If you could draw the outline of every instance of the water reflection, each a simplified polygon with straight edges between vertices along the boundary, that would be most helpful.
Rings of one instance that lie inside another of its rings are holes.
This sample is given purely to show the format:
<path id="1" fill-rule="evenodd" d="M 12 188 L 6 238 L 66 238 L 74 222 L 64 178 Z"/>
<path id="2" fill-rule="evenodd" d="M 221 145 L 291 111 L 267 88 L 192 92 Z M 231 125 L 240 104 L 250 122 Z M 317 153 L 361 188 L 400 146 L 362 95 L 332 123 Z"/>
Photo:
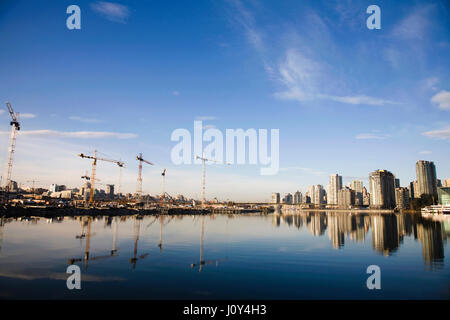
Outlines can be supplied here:
<path id="1" fill-rule="evenodd" d="M 322 236 L 328 230 L 328 236 L 334 249 L 339 249 L 344 246 L 346 238 L 355 242 L 364 242 L 367 234 L 371 229 L 372 249 L 385 256 L 389 256 L 398 250 L 405 236 L 412 236 L 421 242 L 424 265 L 433 268 L 442 268 L 444 259 L 444 244 L 450 233 L 445 227 L 445 223 L 425 219 L 418 215 L 408 214 L 392 214 L 329 212 L 310 212 L 291 210 L 283 212 L 277 209 L 272 219 L 272 224 L 278 227 L 283 223 L 289 226 L 294 226 L 300 230 L 304 225 L 313 236 Z"/>
<path id="2" fill-rule="evenodd" d="M 272 215 L 148 216 L 128 216 L 118 217 L 96 216 L 45 218 L 3 218 L 0 223 L 0 297 L 41 298 L 43 289 L 50 298 L 80 297 L 65 289 L 67 264 L 78 264 L 83 270 L 84 297 L 107 298 L 209 298 L 318 298 L 371 298 L 372 292 L 365 291 L 365 268 L 371 264 L 380 265 L 389 279 L 385 284 L 381 298 L 408 298 L 447 297 L 449 272 L 447 239 L 449 234 L 448 224 L 424 219 L 418 215 L 396 214 L 356 214 L 347 212 L 283 211 Z"/>
<path id="3" fill-rule="evenodd" d="M 91 237 L 96 234 L 91 232 L 93 217 L 84 217 L 80 219 L 81 233 L 75 236 L 76 239 L 80 239 L 80 246 L 83 247 L 83 240 L 85 240 L 85 246 L 84 253 L 81 257 L 77 257 L 68 259 L 68 264 L 71 265 L 80 262 L 84 265 L 84 270 L 88 270 L 88 266 L 89 262 L 107 259 L 114 257 L 118 255 L 117 242 L 118 225 L 117 218 L 115 218 L 113 237 L 113 242 L 111 251 L 107 254 L 103 255 L 93 256 L 90 253 Z M 105 227 L 111 227 L 112 217 L 106 217 L 105 220 Z"/>
<path id="4" fill-rule="evenodd" d="M 3 237 L 3 222 L 4 220 L 1 216 L 0 219 L 0 253 L 2 249 Z"/>

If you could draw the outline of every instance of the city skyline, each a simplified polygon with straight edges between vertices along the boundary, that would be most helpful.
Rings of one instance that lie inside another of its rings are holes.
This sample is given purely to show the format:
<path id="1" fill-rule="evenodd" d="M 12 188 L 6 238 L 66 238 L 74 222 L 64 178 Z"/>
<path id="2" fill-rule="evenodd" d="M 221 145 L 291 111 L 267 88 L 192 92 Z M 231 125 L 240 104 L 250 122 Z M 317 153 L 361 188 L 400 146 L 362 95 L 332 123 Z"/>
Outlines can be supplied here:
<path id="1" fill-rule="evenodd" d="M 294 199 L 302 199 L 303 194 L 296 191 L 294 198 L 289 192 L 282 198 L 279 192 L 273 192 L 271 196 L 271 204 L 304 204 L 308 205 L 312 204 L 317 207 L 335 208 L 339 208 L 343 209 L 369 207 L 372 209 L 390 209 L 407 210 L 417 208 L 419 204 L 415 204 L 410 207 L 411 202 L 415 199 L 420 202 L 429 204 L 436 203 L 443 205 L 448 204 L 448 194 L 450 190 L 449 183 L 450 179 L 439 179 L 436 175 L 436 167 L 433 161 L 418 160 L 416 163 L 416 179 L 408 183 L 408 187 L 401 186 L 400 179 L 396 178 L 395 174 L 385 169 L 378 169 L 369 173 L 369 181 L 367 189 L 362 180 L 353 180 L 347 185 L 343 185 L 342 178 L 339 174 L 333 174 L 329 176 L 329 182 L 325 191 L 321 184 L 311 185 L 305 193 L 303 200 L 297 201 Z"/>
<path id="2" fill-rule="evenodd" d="M 122 193 L 135 192 L 138 166 L 135 156 L 141 152 L 157 166 L 143 169 L 144 193 L 158 194 L 161 189 L 160 175 L 163 168 L 167 168 L 166 192 L 201 198 L 201 165 L 175 166 L 170 162 L 171 132 L 178 128 L 192 128 L 193 120 L 203 120 L 205 125 L 224 131 L 228 128 L 280 128 L 280 173 L 265 178 L 259 175 L 259 166 L 207 166 L 207 197 L 245 201 L 269 201 L 271 192 L 304 192 L 313 184 L 327 185 L 329 175 L 339 171 L 345 185 L 354 180 L 362 180 L 367 187 L 369 172 L 384 168 L 394 173 L 404 187 L 414 180 L 414 164 L 419 158 L 434 161 L 439 179 L 450 178 L 449 75 L 444 71 L 450 68 L 449 18 L 445 2 L 379 2 L 382 14 L 382 29 L 374 31 L 365 27 L 367 3 L 355 2 L 274 3 L 229 1 L 219 3 L 204 1 L 194 6 L 180 3 L 180 10 L 173 12 L 168 4 L 135 2 L 120 6 L 117 12 L 106 11 L 88 1 L 78 1 L 82 14 L 82 30 L 70 31 L 65 27 L 65 3 L 55 6 L 49 1 L 34 3 L 17 1 L 1 5 L 0 36 L 5 47 L 0 52 L 1 75 L 0 156 L 2 176 L 7 157 L 9 117 L 3 104 L 7 99 L 21 116 L 22 129 L 18 139 L 12 178 L 24 185 L 29 180 L 37 180 L 36 185 L 48 187 L 52 182 L 78 188 L 82 185 L 81 177 L 91 164 L 76 157 L 80 153 L 92 154 L 95 149 L 127 164 L 122 176 Z M 98 176 L 105 184 L 117 184 L 117 167 L 102 164 L 98 169 Z M 186 15 L 194 18 L 186 25 Z"/>

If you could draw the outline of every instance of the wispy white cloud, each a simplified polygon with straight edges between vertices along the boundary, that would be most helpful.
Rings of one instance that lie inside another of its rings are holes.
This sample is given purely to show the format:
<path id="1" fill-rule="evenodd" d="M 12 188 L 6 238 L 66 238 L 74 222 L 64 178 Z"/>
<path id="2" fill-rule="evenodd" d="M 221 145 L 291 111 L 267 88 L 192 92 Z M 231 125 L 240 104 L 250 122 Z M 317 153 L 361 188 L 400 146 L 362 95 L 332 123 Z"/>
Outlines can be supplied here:
<path id="1" fill-rule="evenodd" d="M 180 92 L 178 91 L 173 91 L 172 94 L 174 96 L 179 96 L 180 94 Z"/>
<path id="2" fill-rule="evenodd" d="M 381 134 L 367 133 L 363 133 L 355 136 L 355 139 L 361 140 L 365 140 L 372 139 L 381 140 L 386 139 L 390 137 L 390 135 L 386 134 Z"/>
<path id="3" fill-rule="evenodd" d="M 417 62 L 421 62 L 424 57 L 424 52 L 427 47 L 426 42 L 429 38 L 431 22 L 432 22 L 431 14 L 435 9 L 435 5 L 429 4 L 431 5 L 424 5 L 412 6 L 410 11 L 404 18 L 399 19 L 398 23 L 391 28 L 391 32 L 387 38 L 387 45 L 383 51 L 383 56 L 386 61 L 390 63 L 392 67 L 397 68 L 406 60 L 412 59 Z M 392 41 L 392 45 L 388 43 Z"/>
<path id="4" fill-rule="evenodd" d="M 425 89 L 428 89 L 437 90 L 437 84 L 439 83 L 439 79 L 436 77 L 431 77 L 424 79 L 424 81 L 423 81 Z"/>
<path id="5" fill-rule="evenodd" d="M 275 93 L 275 96 L 282 99 L 302 101 L 315 99 L 313 98 L 317 96 L 317 87 L 319 86 L 320 78 L 322 71 L 322 66 L 314 61 L 306 57 L 296 50 L 288 50 L 284 61 L 279 66 L 279 81 L 285 86 L 287 90 Z"/>
<path id="6" fill-rule="evenodd" d="M 20 112 L 19 117 L 23 119 L 28 118 L 35 118 L 36 116 L 35 114 L 29 113 L 21 113 Z"/>
<path id="7" fill-rule="evenodd" d="M 397 102 L 393 101 L 379 98 L 362 95 L 350 96 L 339 96 L 321 95 L 320 97 L 328 98 L 329 99 L 340 102 L 345 103 L 358 105 L 360 104 L 373 105 L 380 106 L 390 104 L 400 104 Z"/>
<path id="8" fill-rule="evenodd" d="M 29 130 L 27 131 L 19 131 L 19 135 L 26 136 L 33 136 L 37 137 L 42 136 L 48 137 L 63 138 L 72 138 L 95 139 L 109 138 L 126 139 L 130 139 L 138 137 L 133 133 L 122 133 L 112 132 L 90 131 L 82 131 L 68 132 L 53 130 Z M 2 131 L 0 134 L 9 134 L 9 131 Z"/>
<path id="9" fill-rule="evenodd" d="M 286 59 L 279 65 L 280 82 L 285 86 L 287 90 L 275 93 L 275 96 L 281 99 L 302 101 L 322 99 L 335 101 L 348 104 L 359 105 L 374 105 L 379 106 L 391 104 L 398 104 L 397 102 L 385 99 L 363 95 L 340 96 L 336 95 L 322 93 L 321 90 L 325 81 L 325 73 L 327 73 L 324 66 L 317 62 L 305 56 L 297 50 L 289 50 L 286 54 Z"/>
<path id="10" fill-rule="evenodd" d="M 420 151 L 419 154 L 432 154 L 432 151 L 424 150 L 425 151 Z"/>
<path id="11" fill-rule="evenodd" d="M 357 28 L 360 27 L 360 23 L 361 19 L 356 19 L 359 17 L 364 16 L 365 11 L 361 10 L 361 6 L 359 5 L 358 1 L 350 0 L 341 0 L 334 2 L 330 1 L 330 4 L 334 6 L 335 11 L 339 14 L 339 22 L 353 28 Z"/>
<path id="12" fill-rule="evenodd" d="M 439 108 L 443 110 L 450 110 L 450 91 L 442 90 L 431 98 L 431 102 L 438 105 L 438 109 Z"/>
<path id="13" fill-rule="evenodd" d="M 112 2 L 102 1 L 98 1 L 91 4 L 91 8 L 96 12 L 100 14 L 110 21 L 122 23 L 126 23 L 130 15 L 130 11 L 128 7 L 124 5 Z"/>
<path id="14" fill-rule="evenodd" d="M 444 140 L 449 140 L 450 142 L 450 126 L 442 129 L 441 129 L 424 132 L 423 131 L 422 135 L 432 138 Z"/>
<path id="15" fill-rule="evenodd" d="M 233 23 L 241 27 L 244 31 L 245 36 L 250 45 L 255 49 L 261 60 L 265 70 L 271 76 L 273 72 L 273 68 L 267 56 L 265 43 L 264 42 L 264 35 L 262 31 L 257 27 L 255 16 L 252 11 L 245 6 L 240 0 L 228 0 L 228 3 L 232 6 L 233 12 L 230 16 Z M 254 4 L 252 5 L 257 5 L 257 2 L 246 2 L 247 5 Z"/>
<path id="16" fill-rule="evenodd" d="M 383 49 L 383 56 L 386 61 L 390 63 L 392 67 L 397 68 L 399 67 L 402 59 L 402 55 L 400 51 L 394 48 L 390 47 Z"/>
<path id="17" fill-rule="evenodd" d="M 239 0 L 228 0 L 233 9 L 232 20 L 242 28 L 247 39 L 259 55 L 262 61 L 264 68 L 271 79 L 275 79 L 284 88 L 275 92 L 274 97 L 284 100 L 292 100 L 302 102 L 310 100 L 330 100 L 343 103 L 357 105 L 379 105 L 398 104 L 390 100 L 360 94 L 341 96 L 323 90 L 330 86 L 331 82 L 335 81 L 332 76 L 333 70 L 312 58 L 317 56 L 312 50 L 312 46 L 301 46 L 302 42 L 312 44 L 320 47 L 324 42 L 329 46 L 333 42 L 331 34 L 327 25 L 321 17 L 312 11 L 305 15 L 306 23 L 315 27 L 309 30 L 305 39 L 295 32 L 291 32 L 291 37 L 297 41 L 291 41 L 285 50 L 280 63 L 273 63 L 274 59 L 269 57 L 265 39 L 267 38 L 263 29 L 258 26 L 253 10 L 249 9 L 250 4 L 257 7 L 256 2 L 244 3 Z M 354 6 L 350 1 L 346 5 L 335 8 L 345 21 L 349 8 Z M 292 43 L 301 44 L 299 46 Z"/>
<path id="18" fill-rule="evenodd" d="M 102 122 L 102 120 L 93 118 L 85 118 L 77 116 L 70 116 L 69 119 L 72 120 L 87 123 L 98 123 Z"/>
<path id="19" fill-rule="evenodd" d="M 394 27 L 392 33 L 393 36 L 401 39 L 408 40 L 421 40 L 425 38 L 427 34 L 429 25 L 430 25 L 429 19 L 429 15 L 430 11 L 435 7 L 431 5 L 427 5 L 429 6 L 424 6 L 415 8 L 411 13 L 401 20 Z"/>
<path id="20" fill-rule="evenodd" d="M 244 30 L 246 36 L 249 42 L 259 51 L 264 49 L 263 44 L 262 36 L 256 27 L 256 24 L 254 16 L 251 11 L 246 8 L 240 0 L 230 0 L 228 1 L 234 8 L 236 14 L 232 15 L 233 20 L 239 24 Z"/>

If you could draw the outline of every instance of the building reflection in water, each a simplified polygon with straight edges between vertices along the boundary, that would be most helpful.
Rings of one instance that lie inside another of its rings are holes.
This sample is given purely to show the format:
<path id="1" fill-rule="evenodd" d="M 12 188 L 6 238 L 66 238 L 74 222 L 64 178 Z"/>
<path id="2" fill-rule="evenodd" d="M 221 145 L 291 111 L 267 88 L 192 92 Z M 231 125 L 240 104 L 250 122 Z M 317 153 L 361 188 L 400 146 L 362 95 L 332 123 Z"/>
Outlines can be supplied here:
<path id="1" fill-rule="evenodd" d="M 278 207 L 271 217 L 273 227 L 279 227 L 285 225 L 299 230 L 305 227 L 314 236 L 323 236 L 326 232 L 333 248 L 342 249 L 347 241 L 365 243 L 367 234 L 371 238 L 373 250 L 385 256 L 393 254 L 400 248 L 406 237 L 411 238 L 421 243 L 424 264 L 429 268 L 444 268 L 444 245 L 450 234 L 449 223 L 425 219 L 417 214 L 390 214 L 306 211 L 294 210 L 282 210 Z M 132 219 L 132 255 L 129 260 L 134 269 L 139 261 L 148 257 L 149 252 L 140 252 L 138 245 L 143 217 L 137 216 L 107 217 L 62 217 L 47 219 L 47 223 L 60 223 L 66 220 L 79 220 L 81 230 L 73 237 L 80 241 L 80 247 L 83 251 L 76 257 L 70 258 L 68 264 L 80 263 L 86 270 L 89 264 L 99 260 L 111 259 L 118 256 L 120 250 L 117 246 L 119 224 Z M 91 254 L 91 244 L 92 238 L 95 234 L 92 229 L 94 222 L 104 220 L 104 228 L 112 229 L 112 243 L 97 254 Z M 144 231 L 159 221 L 159 241 L 158 246 L 162 254 L 164 227 L 172 221 L 182 220 L 184 216 L 159 216 L 151 217 Z M 200 260 L 190 267 L 198 267 L 200 272 L 205 265 L 216 264 L 227 259 L 220 259 L 206 260 L 203 254 L 205 227 L 204 222 L 205 217 L 201 217 L 200 240 Z M 31 224 L 36 224 L 41 218 L 0 218 L 0 254 L 1 252 L 5 225 L 13 221 L 20 221 Z M 235 215 L 227 215 L 228 219 L 234 219 Z M 215 216 L 209 216 L 212 221 Z M 198 215 L 193 217 L 198 220 Z"/>
<path id="2" fill-rule="evenodd" d="M 0 219 L 0 252 L 1 254 L 3 239 L 3 227 L 4 223 L 3 222 L 4 220 L 1 216 Z"/>
<path id="3" fill-rule="evenodd" d="M 417 238 L 421 241 L 422 245 L 422 252 L 424 261 L 426 265 L 431 266 L 436 266 L 443 267 L 444 255 L 444 248 L 443 239 L 447 240 L 447 234 L 443 230 L 441 222 L 425 220 L 423 223 L 417 226 Z"/>
<path id="4" fill-rule="evenodd" d="M 299 229 L 305 226 L 313 236 L 322 236 L 326 231 L 334 249 L 344 248 L 345 240 L 364 242 L 369 231 L 371 232 L 372 246 L 373 250 L 385 256 L 389 256 L 398 250 L 404 240 L 405 235 L 421 242 L 424 264 L 430 268 L 442 268 L 444 260 L 444 241 L 447 241 L 449 233 L 443 222 L 427 220 L 418 215 L 402 214 L 389 214 L 337 212 L 326 212 L 290 210 L 283 211 L 279 210 L 273 214 L 272 224 L 277 227 L 283 224 L 294 226 Z"/>

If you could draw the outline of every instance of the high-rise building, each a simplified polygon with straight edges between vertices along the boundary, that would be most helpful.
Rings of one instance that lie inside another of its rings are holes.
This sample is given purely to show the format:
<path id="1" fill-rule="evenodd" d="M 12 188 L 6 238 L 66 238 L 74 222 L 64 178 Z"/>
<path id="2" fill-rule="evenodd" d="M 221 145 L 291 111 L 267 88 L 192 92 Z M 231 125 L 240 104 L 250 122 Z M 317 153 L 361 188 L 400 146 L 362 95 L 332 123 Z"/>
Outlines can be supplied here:
<path id="1" fill-rule="evenodd" d="M 287 194 L 283 197 L 282 202 L 284 204 L 292 204 L 293 200 L 292 194 L 289 193 Z"/>
<path id="2" fill-rule="evenodd" d="M 302 202 L 302 193 L 300 191 L 296 191 L 294 194 L 293 199 L 293 204 L 301 204 Z"/>
<path id="3" fill-rule="evenodd" d="M 322 185 L 312 185 L 309 189 L 309 195 L 311 199 L 311 203 L 316 204 L 321 204 L 325 203 L 325 194 L 326 196 L 325 190 L 324 190 Z"/>
<path id="4" fill-rule="evenodd" d="M 395 188 L 395 192 L 396 208 L 399 209 L 409 209 L 409 192 L 408 188 L 404 187 L 399 187 L 401 188 Z"/>
<path id="5" fill-rule="evenodd" d="M 400 179 L 396 178 L 395 177 L 394 175 L 394 187 L 396 188 L 400 188 Z"/>
<path id="6" fill-rule="evenodd" d="M 338 204 L 338 192 L 342 187 L 342 177 L 337 174 L 332 174 L 334 175 L 330 175 L 330 178 L 329 183 L 327 187 L 327 203 L 330 204 Z"/>
<path id="7" fill-rule="evenodd" d="M 272 193 L 272 197 L 271 202 L 273 204 L 279 204 L 280 202 L 280 193 Z"/>
<path id="8" fill-rule="evenodd" d="M 395 206 L 395 198 L 394 177 L 392 173 L 386 170 L 378 170 L 371 173 L 369 177 L 370 193 L 370 207 L 374 208 L 393 209 Z"/>
<path id="9" fill-rule="evenodd" d="M 348 208 L 355 204 L 355 191 L 353 190 L 348 187 L 344 187 L 338 191 L 338 203 L 339 207 L 346 208 Z"/>
<path id="10" fill-rule="evenodd" d="M 415 190 L 415 193 L 418 192 L 418 196 L 415 197 L 419 197 L 424 194 L 429 195 L 437 195 L 437 186 L 436 169 L 434 163 L 431 161 L 418 160 L 416 164 L 416 173 L 418 184 L 418 190 Z"/>
<path id="11" fill-rule="evenodd" d="M 361 206 L 363 205 L 363 182 L 360 180 L 355 180 L 350 183 L 350 188 L 355 191 L 355 203 L 353 204 Z"/>
<path id="12" fill-rule="evenodd" d="M 107 187 L 106 193 L 108 198 L 110 199 L 114 199 L 114 185 L 112 184 L 108 184 Z"/>
<path id="13" fill-rule="evenodd" d="M 313 186 L 310 186 L 308 191 L 307 194 L 310 198 L 310 203 L 315 203 L 315 197 L 314 199 L 315 193 L 315 185 L 311 185 Z"/>
<path id="14" fill-rule="evenodd" d="M 413 181 L 414 182 L 410 182 L 409 189 L 409 195 L 410 199 L 416 198 L 415 197 L 415 182 Z"/>
<path id="15" fill-rule="evenodd" d="M 309 204 L 311 203 L 311 199 L 309 195 L 305 195 L 304 203 Z"/>

